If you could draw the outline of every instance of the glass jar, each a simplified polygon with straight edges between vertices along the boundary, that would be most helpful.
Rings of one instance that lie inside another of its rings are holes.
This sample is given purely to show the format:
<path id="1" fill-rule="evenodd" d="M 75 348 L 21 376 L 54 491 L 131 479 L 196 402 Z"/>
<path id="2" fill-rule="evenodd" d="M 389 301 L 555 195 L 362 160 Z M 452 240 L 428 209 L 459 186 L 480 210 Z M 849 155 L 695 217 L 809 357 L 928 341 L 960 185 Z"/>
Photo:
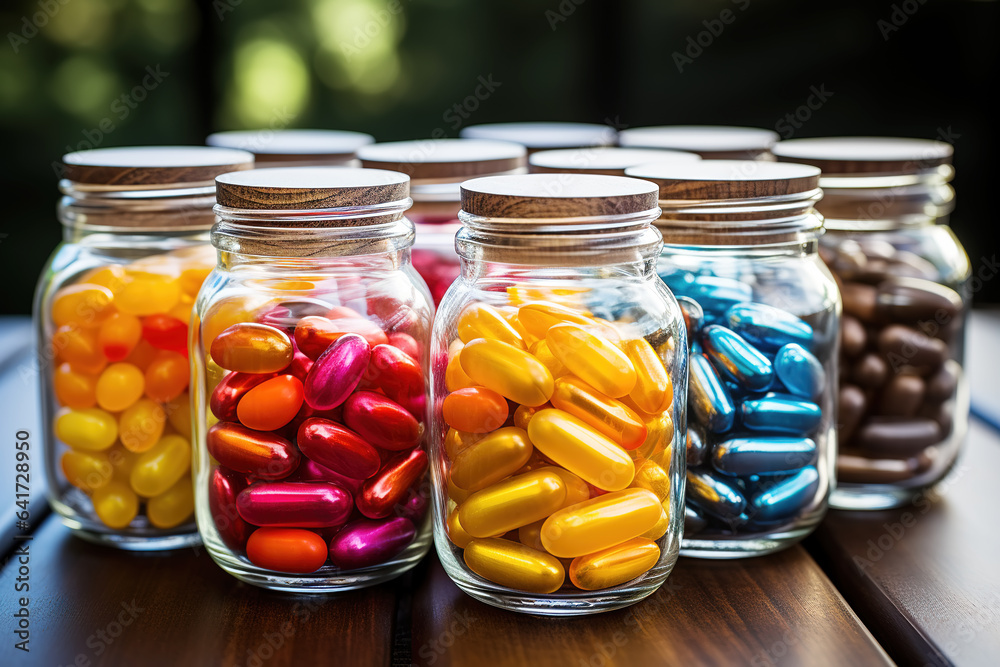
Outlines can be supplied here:
<path id="1" fill-rule="evenodd" d="M 532 154 L 529 159 L 529 170 L 533 173 L 576 173 L 623 176 L 627 168 L 651 162 L 668 161 L 697 161 L 701 159 L 696 153 L 678 151 L 640 148 L 603 147 L 580 148 L 540 151 Z"/>
<path id="2" fill-rule="evenodd" d="M 214 263 L 207 236 L 213 220 L 213 178 L 220 173 L 252 167 L 252 155 L 242 151 L 196 147 L 132 147 L 82 151 L 65 155 L 58 214 L 65 236 L 42 272 L 34 307 L 44 429 L 45 465 L 50 506 L 76 534 L 89 540 L 131 550 L 170 549 L 197 543 L 189 469 L 191 454 L 188 391 L 187 329 L 194 298 Z"/>
<path id="3" fill-rule="evenodd" d="M 456 241 L 463 272 L 442 303 L 435 321 L 433 340 L 431 443 L 436 549 L 446 571 L 463 591 L 491 605 L 542 615 L 588 614 L 627 606 L 655 592 L 673 568 L 679 547 L 684 456 L 675 436 L 685 431 L 686 333 L 678 305 L 654 271 L 661 235 L 649 225 L 658 215 L 655 186 L 635 179 L 578 174 L 538 174 L 474 179 L 462 184 L 462 229 Z"/>
<path id="4" fill-rule="evenodd" d="M 704 159 L 749 160 L 775 160 L 769 149 L 780 139 L 778 134 L 770 130 L 756 128 L 721 126 L 659 126 L 627 129 L 619 133 L 619 145 L 625 147 L 667 149 L 697 153 Z"/>
<path id="5" fill-rule="evenodd" d="M 403 214 L 410 205 L 407 177 L 401 173 L 364 169 L 302 167 L 231 173 L 217 178 L 217 221 L 211 236 L 219 260 L 197 298 L 191 344 L 195 456 L 193 465 L 198 525 L 208 553 L 225 571 L 253 585 L 294 592 L 329 592 L 373 585 L 411 569 L 429 549 L 427 458 L 425 447 L 426 370 L 433 309 L 425 286 L 409 262 L 414 228 Z"/>
<path id="6" fill-rule="evenodd" d="M 436 306 L 459 274 L 459 259 L 455 249 L 455 235 L 459 229 L 460 183 L 468 178 L 492 175 L 524 173 L 526 151 L 523 146 L 511 142 L 468 139 L 430 139 L 421 141 L 408 141 L 373 144 L 359 149 L 358 156 L 363 167 L 401 171 L 411 178 L 410 194 L 414 204 L 406 216 L 415 224 L 416 238 L 412 253 L 413 265 L 427 284 Z"/>
<path id="7" fill-rule="evenodd" d="M 459 132 L 462 138 L 479 139 L 514 142 L 525 146 L 530 154 L 536 151 L 567 148 L 574 148 L 615 145 L 618 136 L 616 130 L 609 125 L 569 122 L 511 122 L 474 125 L 465 127 Z"/>
<path id="8" fill-rule="evenodd" d="M 762 162 L 718 160 L 684 164 L 651 164 L 628 169 L 627 174 L 659 184 L 662 215 L 657 223 L 665 241 L 657 270 L 679 301 L 686 318 L 691 351 L 688 399 L 686 518 L 682 555 L 710 558 L 732 558 L 762 554 L 785 548 L 807 536 L 823 518 L 834 479 L 837 352 L 841 304 L 836 284 L 817 252 L 823 222 L 812 206 L 821 198 L 816 167 Z"/>
<path id="9" fill-rule="evenodd" d="M 785 141 L 775 146 L 779 160 L 813 164 L 823 170 L 821 185 L 826 195 L 818 210 L 825 216 L 827 232 L 819 249 L 840 283 L 844 306 L 840 371 L 838 484 L 830 506 L 845 509 L 884 509 L 908 504 L 924 489 L 940 481 L 956 463 L 969 424 L 969 398 L 963 369 L 965 326 L 970 299 L 968 291 L 971 269 L 968 256 L 946 221 L 954 205 L 952 148 L 948 143 L 915 139 L 867 138 L 828 138 Z"/>
<path id="10" fill-rule="evenodd" d="M 371 135 L 350 131 L 305 129 L 288 129 L 282 130 L 263 129 L 243 131 L 227 131 L 210 134 L 206 140 L 206 145 L 254 152 L 257 168 L 305 166 L 357 166 L 356 153 L 359 148 L 375 141 Z"/>

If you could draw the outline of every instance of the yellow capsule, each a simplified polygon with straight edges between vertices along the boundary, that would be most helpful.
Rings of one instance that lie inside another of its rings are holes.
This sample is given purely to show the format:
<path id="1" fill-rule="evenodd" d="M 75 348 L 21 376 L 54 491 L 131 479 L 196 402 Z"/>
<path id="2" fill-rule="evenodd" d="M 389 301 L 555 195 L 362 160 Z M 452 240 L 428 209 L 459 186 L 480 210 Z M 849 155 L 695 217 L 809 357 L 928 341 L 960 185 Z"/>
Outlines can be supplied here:
<path id="1" fill-rule="evenodd" d="M 129 451 L 120 445 L 116 445 L 105 453 L 114 469 L 113 478 L 128 484 L 131 473 L 141 455 L 137 453 Z"/>
<path id="2" fill-rule="evenodd" d="M 459 517 L 459 510 L 456 506 L 449 514 L 447 518 L 446 525 L 447 533 L 450 540 L 458 547 L 464 549 L 473 538 L 472 536 L 468 534 L 462 526 Z"/>
<path id="3" fill-rule="evenodd" d="M 498 310 L 510 326 L 520 335 L 526 347 L 537 341 L 538 337 L 533 335 L 528 332 L 520 321 L 518 315 L 518 309 L 511 306 L 501 306 Z"/>
<path id="4" fill-rule="evenodd" d="M 624 347 L 625 352 L 636 372 L 636 382 L 629 395 L 641 410 L 654 415 L 669 409 L 673 400 L 673 391 L 671 379 L 662 361 L 647 341 L 643 338 L 625 341 Z"/>
<path id="5" fill-rule="evenodd" d="M 141 496 L 149 498 L 163 494 L 189 471 L 191 459 L 191 449 L 188 441 L 177 435 L 166 435 L 154 447 L 140 456 L 130 474 L 130 483 L 133 490 Z"/>
<path id="6" fill-rule="evenodd" d="M 589 292 L 589 288 L 584 287 L 576 288 L 528 286 L 524 285 L 514 285 L 507 288 L 507 294 L 510 299 L 510 303 L 517 306 L 540 301 L 553 303 L 577 309 L 581 314 L 586 315 L 591 314 L 583 308 L 583 295 Z"/>
<path id="7" fill-rule="evenodd" d="M 660 558 L 660 549 L 653 541 L 638 537 L 597 552 L 574 558 L 569 568 L 570 580 L 576 587 L 585 590 L 598 590 L 612 587 L 632 580 L 654 567 Z"/>
<path id="8" fill-rule="evenodd" d="M 503 427 L 492 432 L 465 449 L 454 459 L 451 469 L 451 478 L 456 485 L 470 492 L 479 491 L 513 474 L 528 461 L 533 450 L 525 430 L 515 427 Z"/>
<path id="9" fill-rule="evenodd" d="M 118 426 L 115 417 L 104 410 L 97 408 L 90 408 L 82 410 L 70 410 L 63 413 L 55 420 L 55 434 L 58 439 L 73 448 L 92 452 L 106 450 L 113 445 L 118 436 Z"/>
<path id="10" fill-rule="evenodd" d="M 446 367 L 445 376 L 445 384 L 448 391 L 451 392 L 464 388 L 473 387 L 477 385 L 463 369 L 460 360 L 460 346 L 459 353 L 452 355 Z"/>
<path id="11" fill-rule="evenodd" d="M 106 454 L 102 452 L 88 452 L 69 450 L 62 455 L 60 462 L 63 473 L 67 481 L 74 486 L 88 493 L 104 486 L 111 481 L 114 470 Z"/>
<path id="12" fill-rule="evenodd" d="M 537 471 L 543 471 L 550 472 L 559 476 L 562 480 L 566 488 L 566 497 L 559 509 L 563 509 L 587 500 L 590 498 L 590 489 L 587 483 L 577 475 L 562 468 L 548 464 L 534 469 Z"/>
<path id="13" fill-rule="evenodd" d="M 125 484 L 117 480 L 114 480 L 94 491 L 92 498 L 95 512 L 101 521 L 106 525 L 115 529 L 122 529 L 129 525 L 138 513 L 139 500 L 136 494 Z"/>
<path id="14" fill-rule="evenodd" d="M 546 341 L 543 339 L 532 344 L 529 350 L 532 355 L 548 369 L 553 378 L 557 378 L 569 374 L 569 370 L 553 355 Z"/>
<path id="15" fill-rule="evenodd" d="M 646 460 L 638 464 L 631 488 L 640 488 L 649 490 L 654 493 L 661 502 L 667 501 L 670 496 L 670 489 L 671 487 L 669 475 L 665 469 L 652 460 Z"/>
<path id="16" fill-rule="evenodd" d="M 528 426 L 528 432 L 531 442 L 544 456 L 598 488 L 610 491 L 616 491 L 626 488 L 633 480 L 635 469 L 632 460 L 624 450 L 612 441 L 579 419 L 562 410 L 548 409 L 535 413 Z"/>
<path id="17" fill-rule="evenodd" d="M 113 293 L 107 288 L 96 284 L 80 283 L 63 288 L 56 292 L 53 298 L 51 310 L 52 320 L 56 327 L 68 325 L 83 327 L 96 327 L 113 314 L 115 310 L 112 304 L 114 297 Z"/>
<path id="18" fill-rule="evenodd" d="M 190 476 L 184 476 L 165 492 L 150 499 L 147 504 L 146 513 L 150 523 L 158 528 L 167 529 L 175 527 L 192 517 L 194 509 L 194 497 L 192 481 Z"/>
<path id="19" fill-rule="evenodd" d="M 559 557 L 574 558 L 599 551 L 639 536 L 655 526 L 661 516 L 662 506 L 655 494 L 645 489 L 627 489 L 599 496 L 557 512 L 547 518 L 542 528 L 541 538 L 547 552 Z"/>
<path id="20" fill-rule="evenodd" d="M 545 594 L 554 592 L 561 587 L 565 579 L 565 571 L 561 563 L 552 556 L 519 543 L 502 539 L 487 538 L 473 540 L 467 544 L 464 553 L 464 559 L 467 566 L 478 575 L 497 584 L 513 589 L 532 593 Z"/>
<path id="21" fill-rule="evenodd" d="M 144 398 L 139 400 L 123 412 L 119 418 L 119 438 L 126 449 L 135 452 L 144 452 L 152 448 L 159 440 L 162 435 L 166 421 L 166 415 L 164 410 L 157 402 Z"/>
<path id="22" fill-rule="evenodd" d="M 548 401 L 553 391 L 553 378 L 546 367 L 523 349 L 500 341 L 480 338 L 467 343 L 460 354 L 461 366 L 473 381 L 486 387 L 517 403 L 530 406 L 538 406 Z"/>
<path id="23" fill-rule="evenodd" d="M 98 379 L 96 387 L 96 398 L 99 406 L 110 412 L 116 412 L 124 410 L 133 404 L 142 396 L 145 389 L 145 377 L 142 371 L 132 363 L 120 362 L 109 365 L 103 372 Z"/>
<path id="24" fill-rule="evenodd" d="M 188 392 L 184 392 L 172 400 L 166 403 L 165 410 L 169 422 L 178 433 L 190 441 L 192 430 L 190 400 Z"/>
<path id="25" fill-rule="evenodd" d="M 124 285 L 131 280 L 123 266 L 112 264 L 92 270 L 85 275 L 82 282 L 89 284 L 103 286 L 115 294 L 119 293 Z"/>
<path id="26" fill-rule="evenodd" d="M 142 316 L 169 312 L 179 301 L 181 294 L 181 289 L 177 281 L 170 276 L 165 276 L 153 274 L 137 274 L 140 276 L 123 286 L 115 298 L 115 305 L 122 312 L 133 315 Z"/>
<path id="27" fill-rule="evenodd" d="M 459 453 L 484 437 L 484 434 L 480 434 L 461 431 L 450 427 L 443 442 L 447 457 L 450 461 L 454 461 Z"/>
<path id="28" fill-rule="evenodd" d="M 602 393 L 612 398 L 619 398 L 629 393 L 636 383 L 636 372 L 628 358 L 621 350 L 606 338 L 575 324 L 559 324 L 550 328 L 546 337 L 548 345 L 554 356 L 566 366 L 571 372 Z"/>
<path id="29" fill-rule="evenodd" d="M 506 479 L 471 495 L 460 506 L 460 520 L 462 525 L 471 536 L 479 538 L 501 534 L 549 516 L 563 505 L 566 495 L 566 488 L 560 476 L 546 471 L 534 471 Z"/>
<path id="30" fill-rule="evenodd" d="M 450 499 L 459 504 L 464 503 L 467 498 L 471 495 L 471 493 L 455 485 L 451 478 L 450 473 L 448 476 L 448 495 Z"/>
<path id="31" fill-rule="evenodd" d="M 565 411 L 577 417 L 627 450 L 633 450 L 642 445 L 647 435 L 647 428 L 638 414 L 622 402 L 605 396 L 578 378 L 571 376 L 566 376 L 555 381 L 554 390 L 551 401 L 554 407 Z"/>
<path id="32" fill-rule="evenodd" d="M 544 523 L 544 519 L 518 528 L 518 538 L 521 543 L 533 549 L 544 552 L 545 550 L 542 544 L 540 534 L 541 528 Z"/>
<path id="33" fill-rule="evenodd" d="M 670 514 L 668 510 L 668 504 L 663 502 L 661 509 L 661 515 L 655 526 L 644 533 L 640 537 L 655 541 L 659 539 L 665 535 L 669 527 Z"/>
<path id="34" fill-rule="evenodd" d="M 593 320 L 583 315 L 576 309 L 555 303 L 543 301 L 539 301 L 522 305 L 517 312 L 517 317 L 527 332 L 539 339 L 544 339 L 550 327 L 557 324 L 570 323 L 586 326 L 595 324 Z"/>
<path id="35" fill-rule="evenodd" d="M 199 291 L 203 283 L 213 269 L 208 266 L 203 267 L 196 267 L 188 268 L 182 271 L 179 277 L 179 284 L 184 295 L 191 297 L 197 297 Z"/>
<path id="36" fill-rule="evenodd" d="M 170 315 L 186 324 L 190 322 L 192 312 L 194 304 L 194 300 L 185 300 L 190 298 L 183 294 L 178 302 L 168 313 Z"/>
<path id="37" fill-rule="evenodd" d="M 520 334 L 507 322 L 499 311 L 485 303 L 475 302 L 466 307 L 459 316 L 458 325 L 458 335 L 465 344 L 478 338 L 484 338 L 501 341 L 520 349 L 525 349 L 525 344 Z"/>
<path id="38" fill-rule="evenodd" d="M 643 443 L 636 449 L 628 453 L 636 460 L 648 458 L 655 458 L 659 459 L 663 452 L 668 450 L 674 437 L 674 429 L 672 416 L 670 411 L 665 411 L 653 416 L 641 410 L 630 397 L 626 396 L 619 400 L 634 411 L 642 420 L 646 427 L 646 437 Z"/>
<path id="39" fill-rule="evenodd" d="M 548 403 L 544 403 L 539 406 L 533 406 L 521 405 L 515 410 L 513 418 L 514 425 L 522 429 L 527 429 L 527 425 L 530 421 L 531 417 L 539 411 L 543 409 L 551 408 L 552 406 Z"/>

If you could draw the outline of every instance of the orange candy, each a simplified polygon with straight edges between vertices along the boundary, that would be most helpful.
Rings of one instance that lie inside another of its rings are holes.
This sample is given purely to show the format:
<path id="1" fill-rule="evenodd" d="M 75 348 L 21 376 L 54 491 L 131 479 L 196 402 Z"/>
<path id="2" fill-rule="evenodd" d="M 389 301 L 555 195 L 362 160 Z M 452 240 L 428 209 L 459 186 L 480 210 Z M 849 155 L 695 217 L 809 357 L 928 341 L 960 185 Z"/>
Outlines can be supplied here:
<path id="1" fill-rule="evenodd" d="M 263 373 L 276 372 L 284 369 L 292 362 L 293 348 L 291 340 L 283 331 L 267 325 L 254 323 L 240 323 L 231 326 L 217 336 L 211 345 L 210 353 L 214 361 L 222 368 L 233 371 L 252 373 Z"/>
<path id="2" fill-rule="evenodd" d="M 154 400 L 165 403 L 177 398 L 187 387 L 190 373 L 188 360 L 184 355 L 171 351 L 160 351 L 149 364 L 145 372 L 145 394 Z"/>
<path id="3" fill-rule="evenodd" d="M 242 397 L 237 406 L 237 415 L 240 422 L 249 428 L 262 431 L 276 430 L 288 424 L 297 414 L 303 403 L 304 393 L 302 382 L 293 375 L 283 375 L 268 380 L 253 388 Z"/>
<path id="4" fill-rule="evenodd" d="M 71 364 L 76 371 L 88 373 L 100 373 L 108 363 L 100 351 L 97 336 L 97 331 L 93 329 L 86 329 L 71 325 L 59 327 L 52 339 L 53 350 L 58 358 Z"/>
<path id="5" fill-rule="evenodd" d="M 142 324 L 138 317 L 117 312 L 102 323 L 98 332 L 98 344 L 103 355 L 111 362 L 121 361 L 127 358 L 139 342 L 142 336 Z"/>
<path id="6" fill-rule="evenodd" d="M 118 412 L 124 410 L 133 404 L 142 396 L 145 384 L 142 372 L 136 367 L 130 364 L 119 362 L 108 366 L 101 374 L 96 384 L 96 396 L 98 404 L 101 408 L 109 412 Z"/>
<path id="7" fill-rule="evenodd" d="M 54 374 L 54 388 L 56 397 L 62 405 L 75 409 L 85 409 L 96 406 L 96 394 L 97 376 L 90 374 L 75 371 L 68 362 L 59 365 Z"/>
<path id="8" fill-rule="evenodd" d="M 326 562 L 328 554 L 327 544 L 320 535 L 312 531 L 295 528 L 272 528 L 264 527 L 256 530 L 250 537 L 246 546 L 247 556 L 251 563 L 263 569 L 281 572 L 304 574 L 316 571 Z"/>
<path id="9" fill-rule="evenodd" d="M 51 309 L 52 320 L 57 327 L 68 325 L 84 327 L 96 327 L 115 312 L 112 303 L 114 296 L 108 288 L 94 284 L 80 283 L 59 290 L 54 296 Z"/>
<path id="10" fill-rule="evenodd" d="M 507 420 L 509 409 L 506 399 L 498 393 L 483 387 L 470 387 L 451 392 L 443 401 L 442 410 L 445 422 L 454 429 L 474 433 L 486 433 L 501 427 Z"/>

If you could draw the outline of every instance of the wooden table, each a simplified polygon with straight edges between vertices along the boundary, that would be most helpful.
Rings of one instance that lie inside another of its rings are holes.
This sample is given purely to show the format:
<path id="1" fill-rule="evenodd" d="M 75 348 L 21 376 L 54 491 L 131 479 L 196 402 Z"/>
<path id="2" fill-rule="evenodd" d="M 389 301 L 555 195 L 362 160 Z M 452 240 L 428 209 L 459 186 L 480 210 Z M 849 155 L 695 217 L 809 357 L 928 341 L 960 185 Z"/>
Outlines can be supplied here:
<path id="1" fill-rule="evenodd" d="M 451 583 L 433 554 L 412 572 L 391 584 L 331 597 L 289 596 L 244 585 L 222 572 L 200 548 L 160 554 L 131 554 L 105 549 L 77 539 L 36 501 L 31 508 L 34 526 L 30 547 L 30 654 L 14 649 L 20 563 L 11 558 L 0 572 L 0 665 L 341 665 L 350 666 L 545 665 L 574 667 L 654 664 L 769 665 L 996 664 L 1000 651 L 1000 569 L 996 566 L 1000 537 L 990 501 L 999 490 L 1000 431 L 974 420 L 966 453 L 955 474 L 915 508 L 879 513 L 832 513 L 808 544 L 766 557 L 725 563 L 682 559 L 661 591 L 629 609 L 584 618 L 548 619 L 503 612 L 471 599 Z M 29 378 L 11 376 L 23 363 L 23 351 L 9 355 L 10 343 L 0 364 L 0 402 L 17 407 L 3 427 L 38 429 L 36 414 L 27 409 Z M 16 341 L 28 333 L 23 321 L 0 322 L 0 341 Z M 7 490 L 9 455 L 0 464 L 0 497 L 11 498 Z M 973 386 L 992 370 L 981 365 Z M 4 536 L 8 559 L 11 553 L 10 530 Z M 869 554 L 869 539 L 880 551 Z"/>

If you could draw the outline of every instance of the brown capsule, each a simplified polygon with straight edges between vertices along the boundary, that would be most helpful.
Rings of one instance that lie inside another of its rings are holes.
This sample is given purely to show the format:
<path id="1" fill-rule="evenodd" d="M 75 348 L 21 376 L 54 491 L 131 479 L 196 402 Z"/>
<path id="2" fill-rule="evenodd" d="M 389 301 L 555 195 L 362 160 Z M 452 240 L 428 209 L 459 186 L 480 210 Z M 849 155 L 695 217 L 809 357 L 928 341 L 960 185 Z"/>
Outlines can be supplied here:
<path id="1" fill-rule="evenodd" d="M 928 378 L 926 384 L 925 400 L 929 403 L 938 404 L 950 399 L 954 394 L 957 387 L 958 379 L 957 374 L 952 364 L 944 364 L 939 371 Z"/>
<path id="2" fill-rule="evenodd" d="M 838 435 L 840 443 L 845 443 L 850 440 L 865 411 L 867 402 L 864 393 L 859 387 L 849 384 L 843 384 L 839 390 L 838 427 Z"/>
<path id="3" fill-rule="evenodd" d="M 942 341 L 930 337 L 920 332 L 901 325 L 890 325 L 882 330 L 878 337 L 878 348 L 885 358 L 891 370 L 896 373 L 909 366 L 926 371 L 934 370 L 940 367 L 948 356 L 948 349 Z"/>
<path id="4" fill-rule="evenodd" d="M 954 420 L 954 411 L 952 405 L 946 403 L 937 405 L 924 405 L 919 411 L 919 416 L 934 420 L 939 424 L 942 437 L 948 436 L 952 431 Z"/>
<path id="5" fill-rule="evenodd" d="M 889 458 L 906 458 L 914 455 L 926 448 L 937 443 L 941 440 L 940 426 L 935 420 L 921 418 L 905 419 L 885 417 L 887 418 L 874 418 L 860 428 L 859 435 L 859 445 L 872 454 Z"/>
<path id="6" fill-rule="evenodd" d="M 917 278 L 899 277 L 883 281 L 877 286 L 876 309 L 877 316 L 885 321 L 911 323 L 926 322 L 934 325 L 935 329 L 948 323 L 962 311 L 963 304 L 960 296 L 956 291 L 932 281 Z"/>
<path id="7" fill-rule="evenodd" d="M 863 321 L 871 321 L 875 318 L 876 306 L 876 288 L 870 285 L 854 282 L 844 282 L 842 290 L 843 309 L 845 313 L 856 317 Z"/>
<path id="8" fill-rule="evenodd" d="M 881 396 L 877 409 L 880 415 L 888 416 L 909 417 L 915 416 L 923 401 L 925 390 L 925 383 L 920 377 L 909 375 L 897 375 L 892 377 L 882 389 Z"/>
<path id="9" fill-rule="evenodd" d="M 857 357 L 864 350 L 867 340 L 867 336 L 864 328 L 860 321 L 849 315 L 844 315 L 841 321 L 842 339 L 841 343 L 843 352 L 846 357 L 851 358 Z"/>
<path id="10" fill-rule="evenodd" d="M 835 271 L 848 273 L 863 270 L 867 262 L 867 258 L 860 246 L 856 241 L 850 240 L 845 240 L 838 245 L 831 266 Z"/>
<path id="11" fill-rule="evenodd" d="M 837 460 L 837 478 L 839 482 L 863 484 L 885 484 L 899 482 L 914 477 L 920 472 L 921 462 L 919 458 L 915 457 L 900 459 L 878 459 L 870 458 L 849 450 L 840 453 Z"/>
<path id="12" fill-rule="evenodd" d="M 853 365 L 850 376 L 853 382 L 865 388 L 871 389 L 881 387 L 885 382 L 889 374 L 889 369 L 888 365 L 881 357 L 874 353 L 868 353 Z"/>

